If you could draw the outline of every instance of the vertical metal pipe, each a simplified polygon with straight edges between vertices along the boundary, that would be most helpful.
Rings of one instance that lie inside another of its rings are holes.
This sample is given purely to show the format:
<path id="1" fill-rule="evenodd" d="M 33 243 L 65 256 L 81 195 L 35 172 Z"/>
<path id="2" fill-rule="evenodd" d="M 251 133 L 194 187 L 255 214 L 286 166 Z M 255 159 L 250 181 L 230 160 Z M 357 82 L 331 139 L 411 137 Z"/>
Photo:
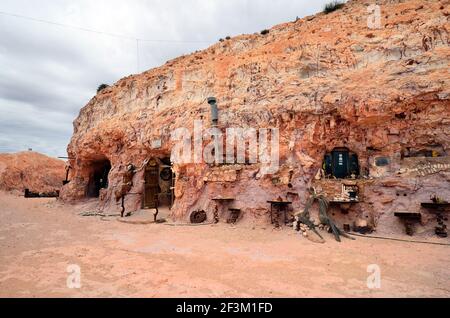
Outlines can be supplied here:
<path id="1" fill-rule="evenodd" d="M 217 100 L 215 97 L 211 97 L 209 98 L 208 99 L 208 103 L 211 107 L 211 118 L 212 124 L 215 128 L 218 124 L 218 111 Z"/>

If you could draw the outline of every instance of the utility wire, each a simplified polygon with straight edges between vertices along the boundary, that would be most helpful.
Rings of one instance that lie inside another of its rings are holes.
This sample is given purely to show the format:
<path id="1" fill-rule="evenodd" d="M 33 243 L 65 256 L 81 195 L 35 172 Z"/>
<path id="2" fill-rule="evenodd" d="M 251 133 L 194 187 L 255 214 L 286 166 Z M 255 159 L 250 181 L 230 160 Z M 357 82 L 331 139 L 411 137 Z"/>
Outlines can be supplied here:
<path id="1" fill-rule="evenodd" d="M 89 28 L 72 25 L 65 24 L 31 17 L 27 16 L 21 15 L 0 11 L 0 15 L 8 16 L 40 23 L 61 27 L 73 29 L 86 32 L 102 35 L 118 38 L 126 39 L 136 41 L 146 42 L 175 43 L 210 43 L 213 41 L 188 40 L 177 40 L 155 39 L 144 39 L 132 36 L 101 31 L 95 30 Z"/>
<path id="2" fill-rule="evenodd" d="M 140 71 L 140 42 L 168 43 L 212 43 L 212 41 L 208 41 L 178 40 L 150 39 L 143 39 L 131 36 L 120 34 L 95 30 L 88 28 L 55 22 L 31 17 L 7 12 L 0 11 L 0 15 L 2 15 L 30 21 L 59 27 L 72 29 L 85 32 L 106 36 L 123 39 L 134 41 L 136 42 L 136 53 L 137 73 L 141 72 Z"/>
<path id="3" fill-rule="evenodd" d="M 387 240 L 403 242 L 416 243 L 424 244 L 437 245 L 446 246 L 450 246 L 450 244 L 446 243 L 434 242 L 421 241 L 411 240 L 400 239 L 388 237 L 374 236 L 362 235 L 354 233 L 346 233 L 352 236 L 375 239 Z"/>

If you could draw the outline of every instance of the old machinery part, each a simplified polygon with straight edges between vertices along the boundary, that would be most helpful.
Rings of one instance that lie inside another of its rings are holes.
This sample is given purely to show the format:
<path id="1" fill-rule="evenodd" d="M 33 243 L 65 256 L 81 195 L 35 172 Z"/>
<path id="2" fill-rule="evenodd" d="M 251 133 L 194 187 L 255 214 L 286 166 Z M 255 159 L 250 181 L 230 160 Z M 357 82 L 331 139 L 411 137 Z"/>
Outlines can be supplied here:
<path id="1" fill-rule="evenodd" d="M 172 177 L 172 172 L 171 168 L 169 168 L 167 167 L 162 170 L 160 174 L 160 178 L 164 181 L 170 181 Z"/>
<path id="2" fill-rule="evenodd" d="M 228 224 L 235 224 L 238 220 L 241 214 L 241 210 L 239 209 L 231 208 L 229 209 L 230 215 L 227 221 Z"/>
<path id="3" fill-rule="evenodd" d="M 199 224 L 203 223 L 207 220 L 207 216 L 206 212 L 202 210 L 200 210 L 192 212 L 190 216 L 190 220 L 192 224 Z"/>
<path id="4" fill-rule="evenodd" d="M 218 122 L 218 111 L 217 100 L 215 97 L 211 97 L 209 98 L 208 99 L 208 103 L 211 107 L 211 119 L 213 126 L 217 126 Z"/>

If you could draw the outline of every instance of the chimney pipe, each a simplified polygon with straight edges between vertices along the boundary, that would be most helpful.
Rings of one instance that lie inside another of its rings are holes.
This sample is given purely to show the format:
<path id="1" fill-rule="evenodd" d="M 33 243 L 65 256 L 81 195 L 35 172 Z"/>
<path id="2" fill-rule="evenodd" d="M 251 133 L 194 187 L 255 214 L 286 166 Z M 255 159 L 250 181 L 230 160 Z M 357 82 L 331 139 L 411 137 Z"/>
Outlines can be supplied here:
<path id="1" fill-rule="evenodd" d="M 218 114 L 217 99 L 214 97 L 209 97 L 208 99 L 208 103 L 211 107 L 211 115 L 212 125 L 215 127 L 217 127 L 218 123 Z"/>

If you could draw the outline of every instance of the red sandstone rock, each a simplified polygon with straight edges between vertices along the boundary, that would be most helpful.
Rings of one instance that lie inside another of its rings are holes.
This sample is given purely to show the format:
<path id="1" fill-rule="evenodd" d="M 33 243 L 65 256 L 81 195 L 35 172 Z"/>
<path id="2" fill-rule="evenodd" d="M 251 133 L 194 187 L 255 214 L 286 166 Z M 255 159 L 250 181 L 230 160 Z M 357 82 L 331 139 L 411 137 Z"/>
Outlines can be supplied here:
<path id="1" fill-rule="evenodd" d="M 204 119 L 207 127 L 210 121 L 210 110 L 206 97 L 216 96 L 219 107 L 219 128 L 236 127 L 276 127 L 280 129 L 280 169 L 277 174 L 260 177 L 258 164 L 241 166 L 239 171 L 232 167 L 211 167 L 206 164 L 176 165 L 175 203 L 172 213 L 175 218 L 187 220 L 189 213 L 196 209 L 203 209 L 211 216 L 215 207 L 211 198 L 221 195 L 235 197 L 234 207 L 242 209 L 245 219 L 269 220 L 267 201 L 295 192 L 294 209 L 300 209 L 305 201 L 306 191 L 321 166 L 324 154 L 336 147 L 346 146 L 358 154 L 362 170 L 375 179 L 364 186 L 365 202 L 355 207 L 352 213 L 377 221 L 389 216 L 388 222 L 394 222 L 393 211 L 398 208 L 420 210 L 418 203 L 428 197 L 430 192 L 437 192 L 450 199 L 449 169 L 444 167 L 434 172 L 427 170 L 421 175 L 400 173 L 415 166 L 414 161 L 405 163 L 400 154 L 408 149 L 417 150 L 439 147 L 442 156 L 450 155 L 450 58 L 448 16 L 440 8 L 448 1 L 381 1 L 382 19 L 381 29 L 369 29 L 367 25 L 367 6 L 374 1 L 350 1 L 341 10 L 275 26 L 267 35 L 242 35 L 214 45 L 205 50 L 167 62 L 164 66 L 133 76 L 126 77 L 99 93 L 81 111 L 74 123 L 74 134 L 68 149 L 73 171 L 72 182 L 63 188 L 62 195 L 67 201 L 84 198 L 94 162 L 108 159 L 113 167 L 109 175 L 109 186 L 101 206 L 112 209 L 118 209 L 112 194 L 120 185 L 123 171 L 130 162 L 138 167 L 148 158 L 169 157 L 174 144 L 170 140 L 170 133 L 180 127 L 193 128 L 194 120 Z M 134 177 L 132 193 L 143 193 L 144 170 Z M 126 196 L 127 209 L 140 209 L 142 195 Z M 389 157 L 392 164 L 387 168 L 375 168 L 374 159 L 379 156 Z M 396 196 L 396 189 L 411 189 L 407 200 Z M 160 141 L 162 146 L 155 150 L 153 145 Z M 379 202 L 377 191 L 383 194 Z"/>
<path id="2" fill-rule="evenodd" d="M 22 152 L 14 154 L 0 154 L 0 189 L 7 191 L 16 190 L 22 192 L 26 189 L 36 193 L 49 192 L 53 192 L 60 189 L 65 178 L 65 162 L 61 160 L 56 159 L 34 152 Z"/>

